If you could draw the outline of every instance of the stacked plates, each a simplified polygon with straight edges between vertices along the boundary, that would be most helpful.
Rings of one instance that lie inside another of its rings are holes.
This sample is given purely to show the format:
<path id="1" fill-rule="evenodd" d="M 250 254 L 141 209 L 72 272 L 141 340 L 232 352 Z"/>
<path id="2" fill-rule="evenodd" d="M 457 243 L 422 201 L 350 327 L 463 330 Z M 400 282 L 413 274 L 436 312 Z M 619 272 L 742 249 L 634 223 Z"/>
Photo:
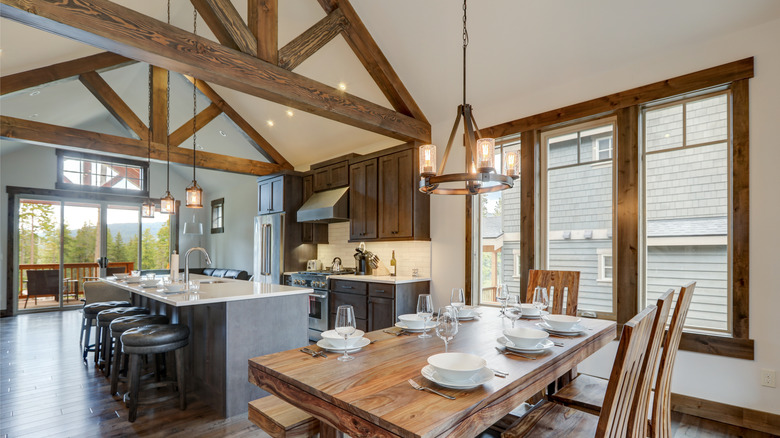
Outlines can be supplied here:
<path id="1" fill-rule="evenodd" d="M 501 345 L 507 348 L 508 350 L 523 353 L 542 353 L 554 346 L 554 342 L 547 339 L 539 342 L 536 346 L 528 348 L 521 348 L 516 346 L 509 340 L 502 336 L 497 339 L 497 342 Z"/>
<path id="2" fill-rule="evenodd" d="M 428 365 L 422 368 L 421 373 L 425 378 L 435 383 L 444 387 L 456 389 L 467 389 L 476 387 L 490 381 L 494 376 L 494 372 L 486 366 L 486 361 L 482 358 L 475 355 L 463 353 L 444 353 L 437 354 L 428 358 Z"/>
<path id="3" fill-rule="evenodd" d="M 479 316 L 478 307 L 474 306 L 465 306 L 459 308 L 458 317 L 458 321 L 463 321 L 472 320 Z"/>
<path id="4" fill-rule="evenodd" d="M 320 339 L 316 345 L 323 349 L 327 351 L 336 352 L 344 352 L 344 347 L 335 346 L 325 339 Z M 367 338 L 360 338 L 356 343 L 347 348 L 347 352 L 350 353 L 356 352 L 366 346 L 370 344 L 370 340 Z"/>
<path id="5" fill-rule="evenodd" d="M 423 332 L 423 328 L 422 327 L 416 328 L 410 328 L 406 323 L 402 322 L 398 322 L 394 326 L 400 328 L 408 332 Z M 437 321 L 428 321 L 428 322 L 425 326 L 425 328 L 429 330 L 435 328 L 437 323 L 435 322 Z"/>
<path id="6" fill-rule="evenodd" d="M 540 322 L 535 324 L 540 328 L 552 334 L 563 336 L 577 336 L 583 333 L 587 329 L 579 324 L 574 325 L 568 330 L 553 329 L 548 323 L 544 322 Z"/>
<path id="7" fill-rule="evenodd" d="M 322 339 L 316 343 L 317 345 L 324 350 L 336 352 L 342 352 L 346 349 L 347 352 L 355 352 L 370 344 L 370 340 L 363 337 L 364 333 L 362 330 L 357 330 L 346 339 L 346 346 L 343 336 L 339 335 L 335 330 L 329 330 L 322 333 Z"/>
<path id="8" fill-rule="evenodd" d="M 457 381 L 458 380 L 450 380 L 443 378 L 431 365 L 427 365 L 421 369 L 421 375 L 428 380 L 441 386 L 454 389 L 469 389 L 474 388 L 490 381 L 494 376 L 494 372 L 486 367 L 483 368 L 471 377 L 469 379 Z"/>

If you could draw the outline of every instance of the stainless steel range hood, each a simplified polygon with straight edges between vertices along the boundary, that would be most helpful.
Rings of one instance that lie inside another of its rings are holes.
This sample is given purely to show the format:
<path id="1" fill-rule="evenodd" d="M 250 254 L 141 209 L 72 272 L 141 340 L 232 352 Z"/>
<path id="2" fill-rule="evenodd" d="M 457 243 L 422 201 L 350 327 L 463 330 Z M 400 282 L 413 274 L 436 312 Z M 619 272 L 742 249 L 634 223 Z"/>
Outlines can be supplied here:
<path id="1" fill-rule="evenodd" d="M 297 221 L 304 223 L 328 223 L 345 222 L 349 221 L 348 198 L 348 188 L 344 187 L 315 193 L 309 198 L 297 212 Z"/>

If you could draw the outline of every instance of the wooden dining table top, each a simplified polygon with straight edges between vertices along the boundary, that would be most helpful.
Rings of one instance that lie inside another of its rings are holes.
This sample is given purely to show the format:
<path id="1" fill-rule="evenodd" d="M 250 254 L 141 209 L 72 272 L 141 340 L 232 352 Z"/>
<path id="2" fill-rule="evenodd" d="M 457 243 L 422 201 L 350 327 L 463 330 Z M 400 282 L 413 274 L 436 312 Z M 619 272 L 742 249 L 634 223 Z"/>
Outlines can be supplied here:
<path id="1" fill-rule="evenodd" d="M 296 349 L 249 359 L 249 381 L 320 419 L 326 428 L 333 427 L 353 437 L 372 436 L 430 437 L 443 436 L 475 436 L 615 338 L 616 324 L 612 321 L 582 318 L 581 326 L 587 327 L 581 335 L 573 337 L 550 337 L 554 341 L 563 343 L 563 347 L 554 346 L 543 354 L 532 354 L 536 360 L 500 354 L 495 348 L 504 328 L 511 327 L 511 321 L 500 317 L 497 308 L 480 307 L 481 316 L 473 321 L 463 321 L 455 338 L 450 342 L 449 351 L 475 354 L 484 358 L 489 367 L 509 374 L 506 378 L 495 377 L 474 389 L 459 390 L 442 387 L 422 377 L 421 371 L 430 356 L 444 352 L 444 343 L 431 329 L 432 338 L 419 338 L 416 334 L 395 336 L 381 330 L 368 333 L 364 336 L 375 342 L 354 353 L 355 360 L 343 362 L 337 360 L 340 353 L 327 353 L 327 358 L 310 356 Z M 408 383 L 409 379 L 457 398 L 449 400 L 426 391 L 417 391 Z M 516 322 L 517 327 L 537 327 L 538 319 L 522 319 Z"/>

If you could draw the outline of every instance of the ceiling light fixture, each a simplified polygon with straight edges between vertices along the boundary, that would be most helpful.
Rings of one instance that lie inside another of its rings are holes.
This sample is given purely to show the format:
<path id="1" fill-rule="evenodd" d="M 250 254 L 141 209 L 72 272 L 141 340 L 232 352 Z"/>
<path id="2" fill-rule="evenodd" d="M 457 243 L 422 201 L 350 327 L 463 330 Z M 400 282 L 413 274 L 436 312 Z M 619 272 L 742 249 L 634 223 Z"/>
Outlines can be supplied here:
<path id="1" fill-rule="evenodd" d="M 294 116 L 294 112 L 292 110 L 288 109 L 286 112 L 286 113 L 288 117 L 292 117 Z"/>
<path id="2" fill-rule="evenodd" d="M 341 91 L 345 91 L 347 87 L 345 83 L 344 82 L 340 82 L 342 83 L 339 83 L 338 87 Z"/>
<path id="3" fill-rule="evenodd" d="M 421 180 L 419 186 L 420 191 L 427 194 L 460 195 L 474 195 L 505 190 L 513 187 L 514 180 L 518 177 L 518 157 L 516 152 L 507 152 L 504 159 L 505 174 L 496 173 L 494 160 L 495 138 L 482 138 L 475 120 L 472 107 L 466 101 L 466 51 L 469 41 L 467 27 L 466 0 L 463 1 L 463 29 L 462 33 L 463 49 L 463 103 L 458 106 L 457 114 L 442 161 L 437 172 L 435 168 L 436 162 L 436 146 L 432 144 L 424 145 L 419 148 L 419 161 Z M 461 118 L 463 119 L 465 143 L 470 162 L 468 172 L 444 174 L 444 170 Z"/>
<path id="4" fill-rule="evenodd" d="M 267 124 L 269 127 L 273 127 L 274 125 L 274 124 L 273 120 L 269 120 L 268 119 Z"/>
<path id="5" fill-rule="evenodd" d="M 170 129 L 170 71 L 166 70 L 167 81 L 166 92 L 166 148 L 167 154 L 166 191 L 164 195 L 160 200 L 161 206 L 161 213 L 166 214 L 175 214 L 175 201 L 170 192 L 170 147 L 169 143 Z M 170 0 L 167 0 L 167 21 L 170 25 L 171 18 L 170 11 Z"/>
<path id="6" fill-rule="evenodd" d="M 203 192 L 196 180 L 196 152 L 197 126 L 196 122 L 197 114 L 197 78 L 193 77 L 193 86 L 192 90 L 193 94 L 193 117 L 192 121 L 193 131 L 193 163 L 192 167 L 193 173 L 193 179 L 191 185 L 186 188 L 186 207 L 191 208 L 202 208 L 203 206 L 202 200 Z M 197 36 L 197 9 L 193 6 L 193 34 Z M 193 222 L 195 220 L 193 215 Z"/>
<path id="7" fill-rule="evenodd" d="M 148 130 L 147 134 L 148 152 L 147 179 L 148 187 L 151 187 L 151 143 L 152 133 L 151 129 L 152 123 L 152 105 L 153 93 L 152 89 L 153 85 L 152 81 L 153 75 L 153 68 L 151 64 L 148 65 L 148 91 L 149 89 L 148 98 Z M 147 197 L 146 201 L 142 202 L 141 214 L 143 218 L 154 218 L 155 205 L 151 198 Z"/>

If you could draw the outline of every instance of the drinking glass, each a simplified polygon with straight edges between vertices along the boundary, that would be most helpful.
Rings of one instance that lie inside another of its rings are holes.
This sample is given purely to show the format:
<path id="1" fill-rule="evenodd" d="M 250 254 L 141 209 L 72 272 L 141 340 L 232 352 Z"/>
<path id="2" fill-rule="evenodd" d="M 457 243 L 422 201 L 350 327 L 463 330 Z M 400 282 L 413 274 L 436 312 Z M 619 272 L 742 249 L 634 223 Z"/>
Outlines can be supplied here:
<path id="1" fill-rule="evenodd" d="M 465 294 L 463 288 L 453 288 L 451 293 L 451 297 L 450 304 L 455 310 L 457 316 L 459 316 L 462 308 L 465 307 Z"/>
<path id="2" fill-rule="evenodd" d="M 508 297 L 506 313 L 507 317 L 512 321 L 512 328 L 514 328 L 516 321 L 522 316 L 522 312 L 519 300 L 519 296 L 513 294 Z"/>
<path id="3" fill-rule="evenodd" d="M 548 298 L 547 289 L 539 286 L 534 289 L 534 293 L 532 303 L 540 312 L 548 307 L 549 302 Z"/>
<path id="4" fill-rule="evenodd" d="M 501 308 L 500 317 L 505 318 L 505 310 L 506 306 L 509 296 L 508 289 L 502 285 L 498 285 L 496 288 L 496 298 L 501 304 Z"/>
<path id="5" fill-rule="evenodd" d="M 423 333 L 418 336 L 421 338 L 429 338 L 432 336 L 427 333 L 427 324 L 433 313 L 432 299 L 430 294 L 422 294 L 418 296 L 417 311 L 417 315 L 422 318 L 424 322 Z"/>
<path id="6" fill-rule="evenodd" d="M 131 272 L 131 276 L 134 277 L 139 277 L 141 273 L 141 271 L 137 270 L 132 270 Z"/>
<path id="7" fill-rule="evenodd" d="M 354 357 L 347 354 L 347 338 L 356 331 L 356 323 L 353 306 L 349 305 L 342 305 L 337 308 L 335 327 L 335 331 L 344 338 L 345 343 L 343 356 L 338 358 L 339 361 L 349 361 L 354 359 Z"/>
<path id="8" fill-rule="evenodd" d="M 196 280 L 190 280 L 189 283 L 189 291 L 192 293 L 199 293 L 200 287 L 200 281 Z"/>
<path id="9" fill-rule="evenodd" d="M 448 352 L 448 342 L 454 338 L 458 331 L 457 309 L 451 306 L 447 306 L 439 309 L 436 327 L 436 334 L 445 342 L 445 353 Z"/>

